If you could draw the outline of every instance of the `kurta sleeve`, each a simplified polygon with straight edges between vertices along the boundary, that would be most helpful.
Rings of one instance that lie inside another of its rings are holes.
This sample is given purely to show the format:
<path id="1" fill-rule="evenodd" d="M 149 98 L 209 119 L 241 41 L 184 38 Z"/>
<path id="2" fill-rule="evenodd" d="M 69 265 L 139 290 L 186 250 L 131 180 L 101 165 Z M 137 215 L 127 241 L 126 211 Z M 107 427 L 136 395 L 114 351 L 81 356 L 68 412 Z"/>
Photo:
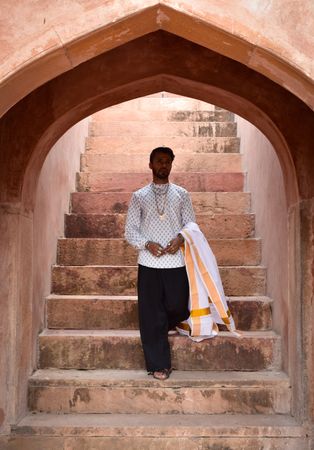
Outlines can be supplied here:
<path id="1" fill-rule="evenodd" d="M 125 232 L 125 238 L 129 244 L 130 244 L 134 247 L 139 250 L 145 249 L 145 244 L 147 240 L 145 236 L 141 232 L 140 228 L 141 220 L 141 213 L 142 215 L 140 201 L 134 192 L 129 205 L 126 221 Z"/>
<path id="2" fill-rule="evenodd" d="M 196 222 L 195 215 L 190 197 L 189 193 L 186 190 L 184 193 L 184 198 L 182 208 L 182 228 L 184 228 L 188 222 Z"/>

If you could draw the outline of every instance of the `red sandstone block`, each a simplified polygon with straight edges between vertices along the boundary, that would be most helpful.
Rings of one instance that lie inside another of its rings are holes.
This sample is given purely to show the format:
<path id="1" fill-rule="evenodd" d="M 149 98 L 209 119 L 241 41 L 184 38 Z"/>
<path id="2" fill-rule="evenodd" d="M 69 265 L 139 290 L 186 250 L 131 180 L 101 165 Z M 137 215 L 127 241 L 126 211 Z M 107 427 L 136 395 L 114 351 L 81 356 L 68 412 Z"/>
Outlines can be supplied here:
<path id="1" fill-rule="evenodd" d="M 67 238 L 58 240 L 57 261 L 58 265 L 133 265 L 137 264 L 138 252 L 124 240 L 117 238 L 113 239 L 99 238 Z M 258 265 L 261 261 L 261 239 L 222 239 L 210 240 L 209 243 L 215 255 L 219 265 Z"/>
<path id="2" fill-rule="evenodd" d="M 126 213 L 128 208 L 129 202 L 131 197 L 131 193 L 101 192 L 76 192 L 71 194 L 71 212 L 76 214 L 85 213 Z M 200 213 L 241 214 L 250 212 L 250 193 L 236 192 L 225 192 L 221 193 L 205 192 L 190 193 L 195 212 Z"/>
<path id="3" fill-rule="evenodd" d="M 138 331 L 111 331 L 88 331 L 46 330 L 39 335 L 39 368 L 80 369 L 145 369 L 144 360 Z M 280 349 L 280 336 L 272 332 L 244 332 L 241 339 L 233 337 L 230 333 L 222 332 L 215 338 L 197 343 L 192 342 L 189 338 L 181 336 L 169 336 L 172 355 L 172 365 L 179 370 L 240 370 L 249 371 L 279 369 L 281 364 Z"/>
<path id="4" fill-rule="evenodd" d="M 126 136 L 107 137 L 99 136 L 86 138 L 85 150 L 89 153 L 103 153 L 110 154 L 114 153 L 127 154 L 142 153 L 147 155 L 147 160 L 151 151 L 162 144 L 172 148 L 178 159 L 183 153 L 239 153 L 240 147 L 240 138 L 236 137 L 191 137 L 169 136 L 166 138 L 144 136 L 139 139 Z"/>
<path id="5" fill-rule="evenodd" d="M 120 238 L 124 237 L 125 223 L 126 214 L 69 214 L 65 216 L 65 236 L 75 238 L 83 237 L 96 238 Z M 254 214 L 243 214 L 239 215 L 229 214 L 196 214 L 196 220 L 207 239 L 221 238 L 219 239 L 232 239 L 252 237 L 254 233 L 255 219 Z"/>
<path id="6" fill-rule="evenodd" d="M 192 122 L 230 122 L 234 120 L 234 114 L 225 110 L 221 111 L 209 110 L 178 110 L 174 111 L 168 110 L 155 110 L 145 111 L 137 109 L 108 108 L 97 113 L 92 116 L 92 121 L 95 122 L 118 121 L 136 121 L 149 122 L 153 121 L 185 122 L 187 121 Z"/>
<path id="7" fill-rule="evenodd" d="M 99 329 L 138 329 L 137 297 L 133 296 L 103 296 L 51 295 L 46 299 L 47 321 L 47 326 L 51 329 L 88 329 L 92 330 Z M 266 297 L 229 297 L 229 306 L 238 329 L 248 331 L 267 330 L 271 329 L 272 321 L 272 301 Z M 224 330 L 225 326 L 219 325 L 220 329 Z"/>
<path id="8" fill-rule="evenodd" d="M 290 409 L 290 399 L 289 378 L 283 373 L 243 373 L 233 372 L 226 374 L 220 372 L 190 371 L 175 371 L 167 383 L 159 383 L 143 371 L 127 370 L 95 370 L 91 372 L 71 370 L 38 370 L 31 378 L 29 382 L 28 400 L 29 410 L 33 411 L 66 413 L 149 414 L 222 414 L 230 413 L 253 414 L 261 414 L 288 413 Z"/>
<path id="9" fill-rule="evenodd" d="M 195 449 L 233 449 L 250 450 L 265 449 L 265 441 L 269 450 L 307 450 L 312 446 L 302 427 L 290 414 L 234 414 L 198 415 L 184 414 L 180 415 L 146 414 L 52 414 L 38 413 L 26 415 L 17 425 L 12 425 L 12 432 L 10 436 L 10 450 L 54 450 L 67 449 L 84 450 L 88 449 L 99 450 L 109 449 L 116 450 L 125 449 L 132 450 L 147 449 L 151 450 L 172 449 L 188 450 Z"/>
<path id="10" fill-rule="evenodd" d="M 81 192 L 83 191 L 92 192 L 100 191 L 117 192 L 127 192 L 134 191 L 148 184 L 152 181 L 151 173 L 112 173 L 100 172 L 96 173 L 88 172 L 81 172 L 77 174 L 77 190 Z M 237 192 L 243 190 L 244 182 L 244 177 L 243 173 L 215 173 L 193 172 L 188 173 L 180 172 L 172 172 L 170 181 L 185 188 L 190 192 Z"/>
<path id="11" fill-rule="evenodd" d="M 143 123 L 144 122 L 128 121 L 107 121 L 105 122 L 90 122 L 89 127 L 89 136 L 109 136 L 113 137 L 123 135 L 128 135 L 130 138 L 135 137 L 140 138 L 143 136 L 166 138 L 171 136 L 192 137 L 207 137 L 216 136 L 223 137 L 237 136 L 237 124 L 234 122 L 179 122 L 163 122 L 151 121 Z"/>
<path id="12" fill-rule="evenodd" d="M 242 172 L 242 155 L 238 154 L 227 154 L 209 153 L 207 154 L 182 154 L 179 158 L 174 160 L 173 169 L 175 171 L 223 173 L 234 172 Z M 118 154 L 108 155 L 104 154 L 89 153 L 81 155 L 81 172 L 138 172 L 145 171 L 150 172 L 148 158 L 146 154 L 131 154 L 133 155 Z"/>
<path id="13" fill-rule="evenodd" d="M 135 295 L 137 282 L 137 266 L 54 266 L 52 269 L 52 293 L 56 294 L 77 295 Z M 225 292 L 229 296 L 246 296 L 265 295 L 266 279 L 266 271 L 264 267 L 225 266 L 220 268 L 220 272 Z"/>

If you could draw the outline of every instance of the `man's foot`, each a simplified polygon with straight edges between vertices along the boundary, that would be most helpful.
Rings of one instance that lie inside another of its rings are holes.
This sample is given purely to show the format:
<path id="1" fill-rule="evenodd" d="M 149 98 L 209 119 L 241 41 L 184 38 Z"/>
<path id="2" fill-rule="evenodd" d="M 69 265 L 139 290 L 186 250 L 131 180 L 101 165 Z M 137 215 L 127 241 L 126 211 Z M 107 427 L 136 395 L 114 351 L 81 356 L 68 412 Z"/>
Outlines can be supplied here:
<path id="1" fill-rule="evenodd" d="M 168 335 L 174 335 L 178 334 L 178 333 L 176 329 L 172 329 L 168 331 Z"/>
<path id="2" fill-rule="evenodd" d="M 172 371 L 171 367 L 170 369 L 164 369 L 156 371 L 150 372 L 148 373 L 152 375 L 153 375 L 154 378 L 162 381 L 168 379 Z"/>

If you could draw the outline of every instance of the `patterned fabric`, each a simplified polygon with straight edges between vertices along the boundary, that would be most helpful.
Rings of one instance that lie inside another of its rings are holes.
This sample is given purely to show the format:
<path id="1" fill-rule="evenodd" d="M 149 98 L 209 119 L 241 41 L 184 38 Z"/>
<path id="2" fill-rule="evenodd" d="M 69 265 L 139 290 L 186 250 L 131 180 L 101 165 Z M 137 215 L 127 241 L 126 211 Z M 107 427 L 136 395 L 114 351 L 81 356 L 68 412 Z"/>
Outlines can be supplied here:
<path id="1" fill-rule="evenodd" d="M 219 332 L 217 324 L 225 324 L 229 330 L 235 336 L 240 337 L 240 334 L 236 331 L 233 318 L 227 304 L 217 264 L 216 259 L 205 237 L 196 223 L 189 223 L 182 232 L 185 242 L 182 248 L 185 256 L 187 275 L 188 273 L 190 295 L 189 304 L 190 315 L 187 320 L 179 324 L 177 330 L 182 334 L 188 335 L 193 340 L 198 341 L 216 336 Z"/>
<path id="2" fill-rule="evenodd" d="M 152 183 L 144 187 L 133 193 L 129 207 L 126 221 L 125 236 L 126 240 L 139 251 L 138 263 L 146 267 L 159 268 L 172 268 L 183 267 L 185 264 L 184 257 L 180 251 L 173 255 L 167 254 L 160 257 L 153 256 L 149 251 L 145 249 L 145 242 L 150 241 L 158 243 L 165 248 L 169 241 L 175 237 L 188 222 L 195 221 L 195 217 L 191 201 L 188 192 L 183 188 L 172 183 L 165 185 L 159 185 Z M 162 211 L 164 205 L 164 215 L 163 219 L 160 218 L 157 210 L 156 199 L 157 201 L 159 211 Z M 165 196 L 162 194 L 167 191 Z M 154 189 L 156 193 L 155 199 Z"/>

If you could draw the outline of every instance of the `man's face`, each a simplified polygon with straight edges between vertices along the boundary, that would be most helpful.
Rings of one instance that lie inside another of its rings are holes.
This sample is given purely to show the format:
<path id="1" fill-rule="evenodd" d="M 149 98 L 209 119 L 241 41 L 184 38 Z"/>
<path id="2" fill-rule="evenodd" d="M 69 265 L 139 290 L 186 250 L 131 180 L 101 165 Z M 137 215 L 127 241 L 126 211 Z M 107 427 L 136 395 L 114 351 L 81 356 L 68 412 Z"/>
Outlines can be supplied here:
<path id="1" fill-rule="evenodd" d="M 153 160 L 149 165 L 149 166 L 152 171 L 154 176 L 162 180 L 167 179 L 171 171 L 172 166 L 172 162 L 171 158 L 168 154 L 160 152 L 159 152 L 157 153 L 156 153 Z"/>

